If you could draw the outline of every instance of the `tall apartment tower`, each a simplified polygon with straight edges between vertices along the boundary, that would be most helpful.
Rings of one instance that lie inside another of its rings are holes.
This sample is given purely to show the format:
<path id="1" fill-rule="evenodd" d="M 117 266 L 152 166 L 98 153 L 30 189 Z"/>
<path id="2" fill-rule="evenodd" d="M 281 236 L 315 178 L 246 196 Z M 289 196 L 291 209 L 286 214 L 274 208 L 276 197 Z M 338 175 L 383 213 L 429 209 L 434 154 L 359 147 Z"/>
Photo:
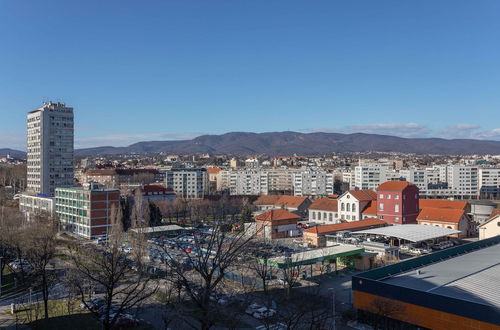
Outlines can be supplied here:
<path id="1" fill-rule="evenodd" d="M 74 149 L 74 125 L 73 108 L 69 107 L 62 103 L 45 102 L 41 108 L 29 112 L 27 118 L 27 189 L 29 192 L 42 194 L 53 195 L 56 187 L 72 187 L 74 178 L 74 167 L 73 163 Z"/>

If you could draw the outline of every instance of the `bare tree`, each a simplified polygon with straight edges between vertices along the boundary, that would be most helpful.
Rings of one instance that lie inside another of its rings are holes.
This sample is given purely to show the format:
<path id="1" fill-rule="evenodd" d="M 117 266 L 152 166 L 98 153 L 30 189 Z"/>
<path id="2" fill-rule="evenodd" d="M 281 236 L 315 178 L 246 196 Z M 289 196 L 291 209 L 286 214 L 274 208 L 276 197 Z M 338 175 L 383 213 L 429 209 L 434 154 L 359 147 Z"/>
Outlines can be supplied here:
<path id="1" fill-rule="evenodd" d="M 85 290 L 84 283 L 89 282 L 93 284 L 104 288 L 104 296 L 105 302 L 103 324 L 105 329 L 111 329 L 123 313 L 142 304 L 145 300 L 153 295 L 157 288 L 157 284 L 152 282 L 147 274 L 141 271 L 136 272 L 132 269 L 132 265 L 130 261 L 122 250 L 123 242 L 123 233 L 121 228 L 120 211 L 114 211 L 112 228 L 107 251 L 104 253 L 90 249 L 76 248 L 71 248 L 71 255 L 73 266 L 81 280 L 76 284 L 82 301 L 89 310 L 98 317 L 99 313 L 90 308 L 85 298 Z M 140 270 L 142 260 L 141 256 L 137 255 L 135 262 L 137 262 Z M 112 306 L 116 306 L 116 313 L 112 315 Z"/>
<path id="2" fill-rule="evenodd" d="M 56 241 L 56 228 L 50 218 L 38 216 L 27 228 L 24 236 L 25 252 L 26 258 L 33 267 L 34 269 L 34 276 L 39 280 L 42 291 L 42 295 L 44 304 L 44 315 L 46 319 L 49 317 L 48 312 L 49 287 L 51 283 L 51 279 L 47 267 L 55 255 Z"/>
<path id="3" fill-rule="evenodd" d="M 262 287 L 264 294 L 268 294 L 268 282 L 275 276 L 273 275 L 277 272 L 273 272 L 274 267 L 269 266 L 268 258 L 269 257 L 265 256 L 261 258 L 252 258 L 248 265 L 250 269 L 262 283 Z"/>
<path id="4" fill-rule="evenodd" d="M 131 226 L 135 228 L 142 227 L 146 227 L 148 221 L 149 215 L 149 211 L 148 204 L 145 202 L 140 189 L 136 189 L 134 195 L 133 206 L 131 214 Z"/>
<path id="5" fill-rule="evenodd" d="M 21 238 L 23 234 L 24 228 L 26 225 L 26 220 L 18 210 L 1 206 L 0 207 L 0 256 L 2 256 L 2 265 L 0 265 L 0 270 L 3 270 L 6 265 L 11 261 L 22 257 L 24 244 Z"/>
<path id="6" fill-rule="evenodd" d="M 295 257 L 289 256 L 284 256 L 284 265 L 281 269 L 281 277 L 280 281 L 284 287 L 287 297 L 290 297 L 291 295 L 292 288 L 298 285 L 298 284 L 303 267 L 301 260 L 300 260 Z"/>
<path id="7" fill-rule="evenodd" d="M 203 240 L 197 237 L 192 245 L 191 252 L 187 251 L 183 252 L 185 262 L 182 262 L 165 246 L 164 251 L 168 257 L 166 260 L 167 268 L 169 269 L 168 280 L 180 285 L 195 307 L 196 313 L 190 315 L 199 321 L 201 329 L 208 329 L 214 325 L 221 317 L 217 307 L 217 303 L 213 301 L 213 297 L 223 280 L 229 269 L 237 264 L 239 256 L 252 238 L 252 235 L 247 235 L 243 232 L 231 234 L 225 231 L 226 223 L 222 220 L 218 220 L 213 223 L 212 229 Z"/>
<path id="8" fill-rule="evenodd" d="M 331 315 L 328 301 L 320 295 L 319 288 L 316 286 L 299 291 L 292 292 L 291 298 L 278 292 L 271 296 L 277 308 L 275 309 L 276 313 L 271 317 L 260 320 L 266 328 L 273 328 L 273 325 L 279 324 L 281 329 L 285 329 L 289 330 L 296 329 L 324 329 L 327 321 Z"/>
<path id="9" fill-rule="evenodd" d="M 160 209 L 160 211 L 164 217 L 168 219 L 168 220 L 170 224 L 174 215 L 173 205 L 173 201 L 168 200 L 164 200 L 162 201 L 158 201 L 157 204 Z"/>

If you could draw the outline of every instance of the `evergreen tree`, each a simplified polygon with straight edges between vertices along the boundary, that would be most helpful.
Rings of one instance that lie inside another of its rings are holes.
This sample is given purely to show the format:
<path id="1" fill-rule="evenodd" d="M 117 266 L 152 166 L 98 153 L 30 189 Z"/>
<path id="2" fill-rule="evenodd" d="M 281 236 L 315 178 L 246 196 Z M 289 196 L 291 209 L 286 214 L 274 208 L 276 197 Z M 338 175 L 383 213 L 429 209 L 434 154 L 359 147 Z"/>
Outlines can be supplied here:
<path id="1" fill-rule="evenodd" d="M 153 227 L 162 225 L 162 214 L 159 207 L 154 203 L 153 202 L 149 202 L 149 226 Z"/>

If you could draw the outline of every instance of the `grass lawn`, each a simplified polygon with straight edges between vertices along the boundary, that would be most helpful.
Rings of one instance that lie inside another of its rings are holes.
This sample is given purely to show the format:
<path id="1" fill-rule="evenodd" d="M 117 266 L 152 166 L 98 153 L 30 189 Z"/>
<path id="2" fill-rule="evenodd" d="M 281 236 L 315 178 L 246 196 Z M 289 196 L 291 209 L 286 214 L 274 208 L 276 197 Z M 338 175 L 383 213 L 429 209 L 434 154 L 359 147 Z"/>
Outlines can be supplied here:
<path id="1" fill-rule="evenodd" d="M 77 330 L 95 330 L 103 329 L 99 321 L 92 314 L 82 310 L 79 307 L 79 301 L 75 302 L 70 308 L 71 312 L 68 314 L 68 309 L 67 302 L 63 300 L 57 300 L 53 301 L 49 301 L 49 319 L 43 319 L 44 311 L 43 302 L 31 305 L 29 309 L 21 310 L 17 312 L 19 318 L 25 320 L 33 330 L 39 330 L 66 329 Z M 151 327 L 142 325 L 137 327 L 130 328 L 136 330 L 144 330 L 151 329 Z"/>
<path id="2" fill-rule="evenodd" d="M 2 281 L 2 286 L 1 291 L 2 295 L 9 293 L 13 290 L 15 282 L 14 279 L 15 275 L 11 271 L 9 267 L 5 267 L 3 274 Z"/>

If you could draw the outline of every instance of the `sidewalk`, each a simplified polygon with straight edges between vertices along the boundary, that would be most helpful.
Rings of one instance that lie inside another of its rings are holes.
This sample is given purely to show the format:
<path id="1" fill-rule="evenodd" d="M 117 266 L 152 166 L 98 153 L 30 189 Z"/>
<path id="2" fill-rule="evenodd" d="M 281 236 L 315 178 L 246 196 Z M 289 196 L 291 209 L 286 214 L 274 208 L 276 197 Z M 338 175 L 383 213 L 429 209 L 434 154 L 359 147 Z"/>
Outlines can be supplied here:
<path id="1" fill-rule="evenodd" d="M 32 329 L 26 325 L 17 325 L 17 328 L 16 325 L 16 317 L 10 313 L 10 307 L 4 307 L 0 308 L 0 329 L 12 330 L 19 329 L 25 329 L 27 330 Z"/>

